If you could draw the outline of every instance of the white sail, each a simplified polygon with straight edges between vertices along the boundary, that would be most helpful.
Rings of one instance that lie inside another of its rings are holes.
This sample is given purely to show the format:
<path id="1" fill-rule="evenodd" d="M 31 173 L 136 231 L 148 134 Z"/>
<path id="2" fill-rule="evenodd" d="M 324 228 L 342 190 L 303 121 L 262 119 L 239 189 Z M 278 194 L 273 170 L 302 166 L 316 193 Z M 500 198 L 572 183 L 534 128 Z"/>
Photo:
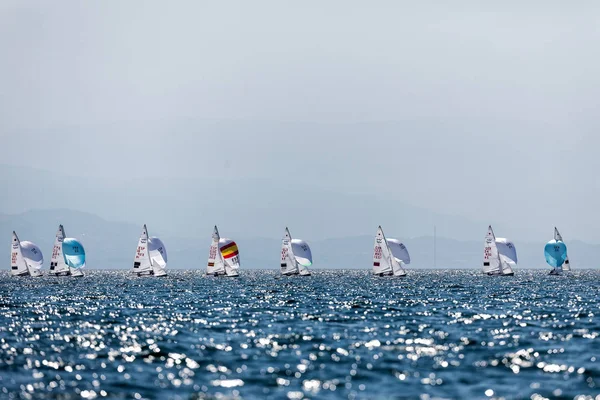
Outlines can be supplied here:
<path id="1" fill-rule="evenodd" d="M 388 238 L 387 241 L 389 247 L 395 259 L 400 263 L 409 265 L 411 261 L 409 253 L 405 245 L 398 240 L 393 238 Z"/>
<path id="2" fill-rule="evenodd" d="M 28 271 L 31 276 L 41 276 L 41 269 L 43 265 L 43 255 L 40 248 L 35 244 L 31 242 L 27 241 L 21 241 L 20 243 L 22 256 L 26 263 Z"/>
<path id="3" fill-rule="evenodd" d="M 570 271 L 571 269 L 570 261 L 568 255 L 563 265 L 562 266 L 562 270 L 565 271 Z M 563 242 L 564 244 L 564 241 L 561 235 L 556 227 L 555 226 L 554 236 L 554 240 Z"/>
<path id="4" fill-rule="evenodd" d="M 501 268 L 499 255 L 495 237 L 492 227 L 489 225 L 487 233 L 485 239 L 484 245 L 483 268 L 484 273 L 489 274 L 499 274 Z"/>
<path id="5" fill-rule="evenodd" d="M 298 262 L 294 256 L 292 245 L 292 238 L 288 228 L 286 227 L 282 241 L 281 258 L 280 266 L 281 274 L 285 275 L 300 274 Z"/>
<path id="6" fill-rule="evenodd" d="M 410 256 L 407 249 L 405 245 L 398 240 L 393 238 L 387 238 L 386 240 L 391 252 L 393 257 L 393 261 L 392 268 L 395 276 L 402 276 L 407 274 L 403 265 L 410 264 Z"/>
<path id="7" fill-rule="evenodd" d="M 239 276 L 240 261 L 239 252 L 237 245 L 232 239 L 224 238 L 219 239 L 219 246 L 220 254 L 224 264 L 225 275 L 229 277 L 235 277 Z"/>
<path id="8" fill-rule="evenodd" d="M 154 276 L 158 277 L 167 275 L 166 271 L 167 263 L 167 252 L 166 247 L 159 237 L 152 237 L 148 239 L 148 253 L 151 261 L 153 273 Z"/>
<path id="9" fill-rule="evenodd" d="M 134 259 L 132 272 L 139 274 L 149 274 L 152 270 L 152 266 L 148 248 L 148 234 L 146 225 L 144 224 L 142 232 L 139 239 Z"/>
<path id="10" fill-rule="evenodd" d="M 298 239 L 292 239 L 289 229 L 286 227 L 282 240 L 281 261 L 281 273 L 284 275 L 296 275 L 309 276 L 311 274 L 307 267 L 312 265 L 312 255 L 310 247 L 304 240 Z"/>
<path id="11" fill-rule="evenodd" d="M 16 233 L 13 231 L 12 237 L 11 250 L 11 275 L 15 276 L 20 275 L 28 275 L 29 273 L 26 262 L 22 254 L 21 243 Z"/>
<path id="12" fill-rule="evenodd" d="M 58 228 L 55 238 L 51 259 L 50 268 L 50 274 L 70 274 L 71 272 L 69 266 L 65 263 L 63 254 L 62 249 L 62 245 L 63 241 L 66 236 L 62 223 Z"/>
<path id="13" fill-rule="evenodd" d="M 212 240 L 211 245 L 209 251 L 209 255 L 207 269 L 207 275 L 213 275 L 224 274 L 225 272 L 224 260 L 219 249 L 220 236 L 216 225 L 212 235 Z"/>
<path id="14" fill-rule="evenodd" d="M 393 275 L 396 276 L 405 276 L 407 271 L 403 268 L 402 261 L 392 256 L 392 265 Z"/>
<path id="15" fill-rule="evenodd" d="M 312 257 L 312 253 L 310 247 L 307 242 L 301 239 L 292 239 L 291 244 L 294 260 L 295 258 L 299 274 L 303 276 L 307 276 L 311 274 L 307 267 L 311 266 L 313 261 Z"/>
<path id="16" fill-rule="evenodd" d="M 391 251 L 389 247 L 381 226 L 379 226 L 375 238 L 373 260 L 373 273 L 379 275 L 390 275 L 394 273 L 393 268 L 393 256 Z"/>
<path id="17" fill-rule="evenodd" d="M 513 274 L 517 263 L 518 262 L 516 248 L 513 242 L 505 238 L 496 238 L 496 247 L 497 245 L 500 261 L 502 274 L 506 275 L 509 274 Z"/>

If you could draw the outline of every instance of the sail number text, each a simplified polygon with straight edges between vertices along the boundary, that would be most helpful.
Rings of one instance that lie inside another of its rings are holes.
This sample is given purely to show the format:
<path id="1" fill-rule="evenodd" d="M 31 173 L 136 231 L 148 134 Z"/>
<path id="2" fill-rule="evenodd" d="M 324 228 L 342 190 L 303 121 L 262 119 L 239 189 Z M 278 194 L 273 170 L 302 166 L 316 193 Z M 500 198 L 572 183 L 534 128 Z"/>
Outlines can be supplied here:
<path id="1" fill-rule="evenodd" d="M 374 258 L 377 259 L 381 259 L 382 257 L 382 247 L 380 246 L 376 246 L 374 252 Z"/>

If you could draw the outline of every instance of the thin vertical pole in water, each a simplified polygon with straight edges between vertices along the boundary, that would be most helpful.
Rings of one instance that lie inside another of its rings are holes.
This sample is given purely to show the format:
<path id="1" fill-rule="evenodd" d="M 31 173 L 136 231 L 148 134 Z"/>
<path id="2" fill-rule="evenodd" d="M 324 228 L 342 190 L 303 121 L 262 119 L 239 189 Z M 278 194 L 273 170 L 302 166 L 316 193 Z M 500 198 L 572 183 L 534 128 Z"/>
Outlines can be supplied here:
<path id="1" fill-rule="evenodd" d="M 436 253 L 436 227 L 434 224 L 434 233 L 433 244 L 434 252 L 433 256 L 434 264 L 434 268 L 438 267 L 437 266 Z"/>

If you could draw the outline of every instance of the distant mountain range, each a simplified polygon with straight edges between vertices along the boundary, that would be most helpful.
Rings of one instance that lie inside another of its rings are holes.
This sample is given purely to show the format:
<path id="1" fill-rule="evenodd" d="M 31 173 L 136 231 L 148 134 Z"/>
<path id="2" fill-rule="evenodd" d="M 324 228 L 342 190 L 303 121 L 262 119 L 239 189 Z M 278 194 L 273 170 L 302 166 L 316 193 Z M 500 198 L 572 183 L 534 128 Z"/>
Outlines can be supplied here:
<path id="1" fill-rule="evenodd" d="M 8 190 L 8 195 L 0 196 L 0 213 L 16 214 L 35 209 L 60 209 L 83 210 L 109 220 L 129 222 L 135 225 L 146 223 L 174 236 L 201 237 L 216 224 L 226 232 L 237 237 L 256 237 L 279 238 L 280 233 L 286 225 L 293 229 L 292 233 L 318 240 L 336 237 L 357 236 L 373 231 L 381 223 L 388 232 L 401 237 L 414 237 L 432 235 L 435 224 L 439 236 L 463 240 L 472 240 L 484 235 L 489 222 L 473 221 L 463 217 L 440 214 L 411 205 L 384 193 L 357 193 L 337 187 L 332 183 L 331 188 L 313 187 L 309 180 L 298 176 L 291 180 L 241 179 L 206 179 L 184 178 L 178 179 L 160 178 L 131 180 L 116 178 L 112 180 L 56 174 L 41 170 L 0 165 L 0 185 Z M 509 232 L 500 224 L 493 223 L 497 232 Z"/>
<path id="2" fill-rule="evenodd" d="M 55 234 L 60 222 L 64 225 L 67 235 L 79 238 L 85 245 L 89 268 L 106 269 L 130 269 L 143 222 L 138 225 L 125 222 L 112 222 L 93 214 L 65 209 L 46 210 L 32 210 L 18 214 L 0 214 L 0 244 L 0 260 L 5 260 L 8 269 L 10 251 L 9 246 L 11 230 L 16 230 L 22 240 L 30 240 L 38 244 L 44 253 L 47 268 Z M 372 226 L 372 234 L 325 239 L 314 238 L 306 228 L 300 229 L 290 225 L 292 236 L 307 240 L 311 246 L 315 262 L 314 268 L 324 269 L 347 268 L 370 269 L 373 243 L 376 226 Z M 167 246 L 170 268 L 195 269 L 205 268 L 213 225 L 204 224 L 199 235 L 177 234 L 161 228 L 160 223 L 152 224 L 148 223 L 149 234 L 161 237 Z M 278 236 L 265 237 L 251 236 L 229 231 L 220 226 L 221 236 L 233 238 L 239 245 L 243 268 L 278 269 L 281 240 Z M 441 268 L 480 268 L 483 243 L 483 234 L 481 240 L 462 241 L 437 236 L 436 267 Z M 401 239 L 408 247 L 412 260 L 410 268 L 430 268 L 434 267 L 432 235 L 406 238 L 393 231 L 393 225 L 389 224 L 391 229 L 384 228 L 387 236 Z M 598 267 L 597 256 L 600 252 L 600 245 L 593 245 L 577 241 L 567 241 L 573 266 L 578 269 Z M 547 268 L 543 258 L 543 243 L 517 243 L 520 268 Z M 279 226 L 279 230 L 282 235 L 284 227 Z"/>

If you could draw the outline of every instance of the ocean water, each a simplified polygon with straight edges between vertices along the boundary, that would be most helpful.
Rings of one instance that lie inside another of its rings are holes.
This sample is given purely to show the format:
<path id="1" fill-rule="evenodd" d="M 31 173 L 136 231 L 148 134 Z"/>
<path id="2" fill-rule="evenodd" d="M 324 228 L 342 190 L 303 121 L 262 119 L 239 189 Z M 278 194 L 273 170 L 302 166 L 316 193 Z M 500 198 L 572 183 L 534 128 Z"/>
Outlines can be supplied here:
<path id="1" fill-rule="evenodd" d="M 487 277 L 476 271 L 410 271 L 407 278 L 373 278 L 368 271 L 313 271 L 313 277 L 280 277 L 276 271 L 243 271 L 240 278 L 206 278 L 201 271 L 170 271 L 168 278 L 134 278 L 124 271 L 88 271 L 86 278 L 10 278 L 6 272 L 0 273 L 0 398 L 243 398 L 277 399 L 478 398 L 600 398 L 600 271 L 576 271 L 561 277 L 546 276 L 546 271 L 517 271 L 515 277 Z"/>

